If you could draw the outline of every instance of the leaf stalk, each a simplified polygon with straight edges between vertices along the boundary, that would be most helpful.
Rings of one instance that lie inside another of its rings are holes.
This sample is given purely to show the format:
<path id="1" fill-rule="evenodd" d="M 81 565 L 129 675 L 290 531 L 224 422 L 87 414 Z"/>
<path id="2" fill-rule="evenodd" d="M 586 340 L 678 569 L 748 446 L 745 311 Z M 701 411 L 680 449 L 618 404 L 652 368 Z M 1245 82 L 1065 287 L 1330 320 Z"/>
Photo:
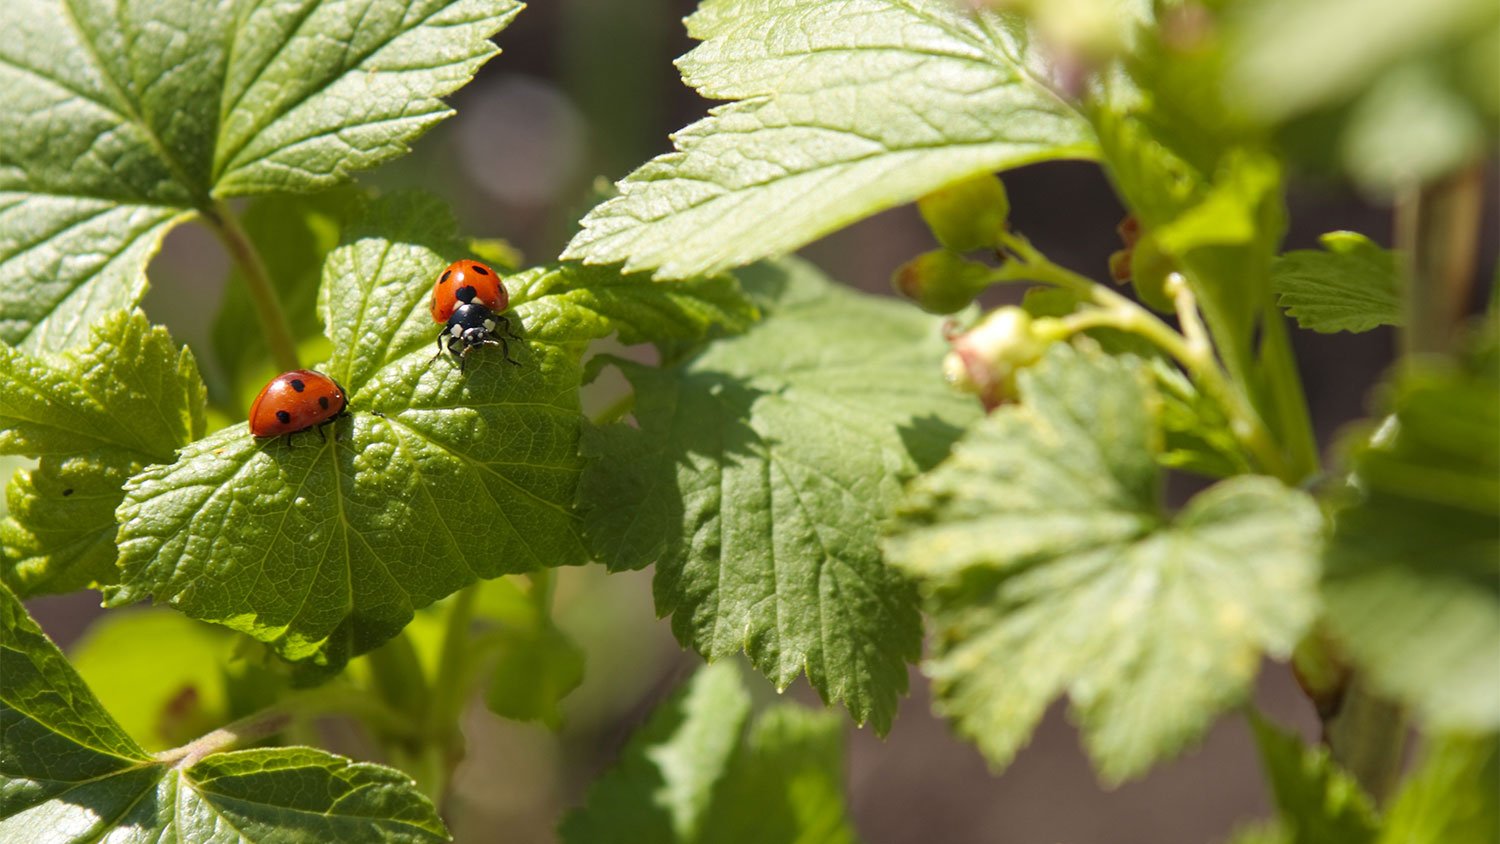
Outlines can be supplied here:
<path id="1" fill-rule="evenodd" d="M 1230 423 L 1231 431 L 1247 453 L 1253 456 L 1264 471 L 1291 485 L 1298 482 L 1297 472 L 1288 462 L 1266 425 L 1217 360 L 1212 343 L 1198 311 L 1192 291 L 1183 280 L 1168 286 L 1184 328 L 1182 333 L 1135 302 L 1104 285 L 1052 262 L 1024 238 L 1007 232 L 1002 238 L 1010 259 L 997 272 L 996 281 L 1028 280 L 1052 285 L 1075 292 L 1096 308 L 1072 315 L 1063 322 L 1073 332 L 1099 327 L 1111 327 L 1143 337 L 1178 362 L 1193 378 L 1203 392 L 1220 405 Z"/>
<path id="2" fill-rule="evenodd" d="M 217 202 L 211 207 L 203 210 L 203 215 L 209 226 L 219 237 L 236 264 L 241 268 L 270 352 L 278 368 L 284 371 L 302 368 L 290 324 L 278 298 L 262 257 L 235 214 L 223 202 Z"/>

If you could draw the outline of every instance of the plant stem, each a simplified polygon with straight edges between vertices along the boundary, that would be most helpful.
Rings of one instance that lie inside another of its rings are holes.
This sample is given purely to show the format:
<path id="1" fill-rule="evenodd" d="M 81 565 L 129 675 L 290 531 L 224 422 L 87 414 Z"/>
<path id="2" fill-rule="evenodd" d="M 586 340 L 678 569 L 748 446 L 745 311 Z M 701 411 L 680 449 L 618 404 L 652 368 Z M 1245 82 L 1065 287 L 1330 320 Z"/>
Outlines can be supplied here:
<path id="1" fill-rule="evenodd" d="M 155 755 L 155 760 L 184 769 L 189 768 L 205 757 L 234 745 L 272 735 L 284 729 L 292 720 L 292 714 L 279 706 L 273 706 L 214 730 L 182 746 Z"/>
<path id="2" fill-rule="evenodd" d="M 1290 484 L 1300 481 L 1264 423 L 1219 364 L 1196 307 L 1190 288 L 1183 282 L 1173 286 L 1173 296 L 1187 335 L 1178 332 L 1156 315 L 1108 287 L 1053 263 L 1021 237 L 1007 235 L 1006 247 L 1017 259 L 997 270 L 997 280 L 1029 279 L 1071 290 L 1100 308 L 1095 311 L 1084 311 L 1067 318 L 1067 325 L 1074 330 L 1107 326 L 1137 334 L 1167 353 L 1188 371 L 1205 394 L 1219 404 L 1229 421 L 1232 433 L 1247 452 L 1255 457 L 1263 470 Z"/>
<path id="3" fill-rule="evenodd" d="M 1405 744 L 1406 718 L 1405 711 L 1392 702 L 1369 691 L 1356 676 L 1346 687 L 1337 713 L 1324 722 L 1324 738 L 1334 759 L 1380 804 L 1389 796 L 1398 774 Z"/>
<path id="4" fill-rule="evenodd" d="M 272 284 L 264 262 L 254 244 L 234 214 L 222 201 L 203 211 L 204 218 L 224 243 L 231 256 L 241 269 L 246 282 L 270 352 L 277 366 L 283 370 L 292 370 L 301 368 L 289 323 Z"/>
<path id="5" fill-rule="evenodd" d="M 411 735 L 413 731 L 409 720 L 360 690 L 341 686 L 319 688 L 290 696 L 267 707 L 212 731 L 182 746 L 156 754 L 155 760 L 186 769 L 207 756 L 235 745 L 276 734 L 288 728 L 294 719 L 326 714 L 340 714 L 358 718 L 395 733 Z"/>
<path id="6" fill-rule="evenodd" d="M 426 758 L 421 763 L 425 769 L 424 790 L 435 804 L 440 804 L 454 769 L 463 757 L 464 743 L 459 721 L 470 690 L 469 673 L 473 666 L 470 630 L 474 609 L 481 583 L 477 582 L 457 592 L 448 610 L 442 647 L 437 672 L 433 682 L 424 732 L 427 736 Z"/>
<path id="7" fill-rule="evenodd" d="M 1475 272 L 1482 194 L 1481 166 L 1473 165 L 1437 182 L 1407 190 L 1399 199 L 1396 210 L 1397 246 L 1406 259 L 1405 311 L 1406 323 L 1402 333 L 1404 358 L 1410 359 L 1414 355 L 1443 353 L 1449 351 L 1455 328 L 1464 317 Z"/>
<path id="8" fill-rule="evenodd" d="M 1430 184 L 1411 187 L 1400 194 L 1396 210 L 1397 247 L 1407 262 L 1404 323 L 1401 339 L 1402 364 L 1409 364 L 1414 357 L 1448 352 L 1465 311 L 1474 272 L 1481 197 L 1480 169 L 1477 164 Z M 1325 731 L 1334 759 L 1347 768 L 1378 801 L 1389 792 L 1397 773 L 1405 741 L 1405 715 L 1397 705 L 1368 691 L 1360 675 L 1351 675 L 1340 711 L 1325 723 Z"/>

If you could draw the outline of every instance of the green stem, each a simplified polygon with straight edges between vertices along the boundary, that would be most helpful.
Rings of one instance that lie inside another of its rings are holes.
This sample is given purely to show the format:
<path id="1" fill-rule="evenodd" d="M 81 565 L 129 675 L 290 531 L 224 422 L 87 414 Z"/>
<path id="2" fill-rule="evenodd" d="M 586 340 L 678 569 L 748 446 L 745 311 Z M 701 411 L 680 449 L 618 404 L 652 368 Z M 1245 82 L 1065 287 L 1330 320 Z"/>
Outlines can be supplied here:
<path id="1" fill-rule="evenodd" d="M 214 730 L 182 746 L 156 754 L 157 761 L 186 769 L 203 758 L 236 745 L 273 735 L 287 729 L 294 721 L 327 714 L 337 714 L 351 716 L 398 734 L 413 734 L 409 719 L 390 709 L 361 690 L 343 686 L 334 686 L 315 689 L 290 696 L 258 711 Z"/>
<path id="2" fill-rule="evenodd" d="M 1186 336 L 1141 306 L 1108 287 L 1051 262 L 1023 238 L 1007 234 L 1005 247 L 1017 258 L 996 271 L 1000 280 L 1031 280 L 1073 291 L 1100 309 L 1081 312 L 1063 321 L 1071 331 L 1094 327 L 1111 327 L 1141 336 L 1173 358 L 1188 371 L 1201 390 L 1222 408 L 1240 445 L 1259 462 L 1263 470 L 1291 484 L 1300 480 L 1286 461 L 1274 438 L 1241 390 L 1237 388 L 1216 359 L 1212 345 L 1198 315 L 1190 288 L 1184 282 L 1171 286 Z"/>
<path id="3" fill-rule="evenodd" d="M 1417 356 L 1448 353 L 1464 315 L 1473 278 L 1480 216 L 1481 171 L 1476 165 L 1431 184 L 1412 187 L 1401 194 L 1396 210 L 1397 247 L 1407 262 L 1404 325 L 1401 338 L 1404 365 Z M 1351 675 L 1339 712 L 1325 722 L 1325 734 L 1334 758 L 1347 769 L 1378 799 L 1385 797 L 1394 783 L 1405 742 L 1406 718 L 1399 706 L 1368 691 L 1360 674 Z"/>
<path id="4" fill-rule="evenodd" d="M 442 647 L 424 728 L 428 742 L 419 765 L 424 771 L 424 791 L 439 806 L 454 769 L 461 760 L 464 752 L 463 736 L 459 723 L 470 690 L 469 675 L 474 663 L 470 631 L 474 609 L 481 583 L 476 582 L 456 593 L 448 610 Z"/>
<path id="5" fill-rule="evenodd" d="M 277 366 L 284 371 L 301 368 L 294 339 L 289 323 L 272 284 L 264 262 L 250 237 L 240 224 L 235 214 L 221 201 L 202 212 L 206 221 L 224 243 L 231 256 L 243 273 L 270 352 Z"/>
<path id="6" fill-rule="evenodd" d="M 1329 747 L 1333 758 L 1380 804 L 1389 796 L 1397 778 L 1404 749 L 1406 728 L 1405 711 L 1387 699 L 1372 693 L 1356 678 L 1346 686 L 1337 714 L 1324 722 L 1324 741 Z"/>
<path id="7" fill-rule="evenodd" d="M 1402 333 L 1404 357 L 1448 352 L 1457 326 L 1464 316 L 1475 271 L 1482 196 L 1482 167 L 1475 165 L 1437 182 L 1407 191 L 1399 200 L 1396 210 L 1397 247 L 1406 259 L 1405 329 Z"/>
<path id="8" fill-rule="evenodd" d="M 627 390 L 627 392 L 598 413 L 594 415 L 590 421 L 597 425 L 603 425 L 618 422 L 634 409 L 635 395 L 633 390 Z"/>

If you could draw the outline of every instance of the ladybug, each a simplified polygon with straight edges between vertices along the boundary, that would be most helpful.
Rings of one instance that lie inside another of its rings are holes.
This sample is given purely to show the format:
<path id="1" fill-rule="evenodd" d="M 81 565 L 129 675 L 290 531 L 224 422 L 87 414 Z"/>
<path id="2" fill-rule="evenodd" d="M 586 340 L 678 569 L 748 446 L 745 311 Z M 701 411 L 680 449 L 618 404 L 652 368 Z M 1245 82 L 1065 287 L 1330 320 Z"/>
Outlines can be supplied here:
<path id="1" fill-rule="evenodd" d="M 346 393 L 334 379 L 317 371 L 303 369 L 285 372 L 272 379 L 258 394 L 251 406 L 248 421 L 251 435 L 264 438 L 284 436 L 289 445 L 292 435 L 316 427 L 321 438 L 326 439 L 322 428 L 346 414 L 347 402 Z"/>
<path id="2" fill-rule="evenodd" d="M 437 337 L 437 356 L 443 355 L 445 340 L 447 351 L 459 359 L 462 372 L 469 351 L 484 345 L 500 345 L 506 361 L 517 366 L 519 362 L 511 358 L 505 337 L 520 339 L 511 330 L 509 320 L 501 314 L 509 308 L 509 294 L 493 269 L 477 261 L 465 259 L 450 264 L 437 279 L 432 292 L 431 313 L 434 321 L 445 325 Z M 505 336 L 497 334 L 496 328 L 502 328 Z"/>

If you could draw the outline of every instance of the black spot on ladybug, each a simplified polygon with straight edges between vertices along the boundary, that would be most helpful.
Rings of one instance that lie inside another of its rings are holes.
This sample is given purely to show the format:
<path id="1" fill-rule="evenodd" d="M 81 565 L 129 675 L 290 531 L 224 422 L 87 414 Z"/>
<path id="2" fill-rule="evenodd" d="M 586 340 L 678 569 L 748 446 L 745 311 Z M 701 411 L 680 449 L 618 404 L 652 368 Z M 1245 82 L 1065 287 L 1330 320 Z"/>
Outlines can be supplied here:
<path id="1" fill-rule="evenodd" d="M 455 297 L 459 300 L 466 303 L 472 302 L 477 292 L 475 287 L 470 285 L 466 285 L 459 288 L 455 293 Z"/>
<path id="2" fill-rule="evenodd" d="M 481 275 L 489 275 L 489 273 L 483 266 L 476 264 L 470 268 L 475 272 Z"/>
<path id="3" fill-rule="evenodd" d="M 65 497 L 72 495 L 74 491 L 72 488 L 67 488 L 63 490 L 61 494 Z"/>
<path id="4" fill-rule="evenodd" d="M 452 274 L 452 270 L 447 270 L 440 276 L 440 283 L 446 282 Z"/>
<path id="5" fill-rule="evenodd" d="M 305 389 L 305 383 L 299 379 L 294 379 L 290 381 L 290 386 L 297 392 L 303 392 Z"/>
<path id="6" fill-rule="evenodd" d="M 329 400 L 327 396 L 319 396 L 318 402 L 321 408 L 325 410 L 329 408 Z"/>
<path id="7" fill-rule="evenodd" d="M 284 410 L 278 410 L 275 414 L 276 418 L 283 424 L 287 424 L 291 422 L 291 417 L 290 413 Z"/>

